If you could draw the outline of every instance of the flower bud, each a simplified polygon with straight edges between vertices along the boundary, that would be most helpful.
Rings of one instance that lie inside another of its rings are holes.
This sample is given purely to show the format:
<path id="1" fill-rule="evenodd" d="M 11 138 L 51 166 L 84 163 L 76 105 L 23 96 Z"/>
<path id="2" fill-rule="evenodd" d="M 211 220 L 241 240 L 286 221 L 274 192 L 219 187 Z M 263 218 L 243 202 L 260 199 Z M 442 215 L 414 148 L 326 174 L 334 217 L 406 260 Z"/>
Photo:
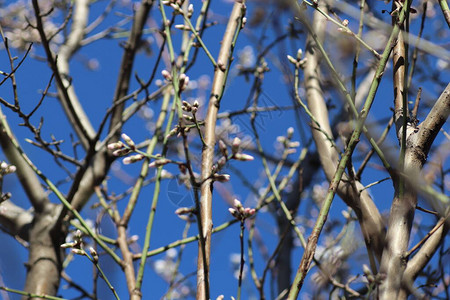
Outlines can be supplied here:
<path id="1" fill-rule="evenodd" d="M 232 143 L 232 153 L 235 154 L 238 152 L 241 142 L 241 140 L 237 137 L 235 137 Z"/>
<path id="2" fill-rule="evenodd" d="M 367 276 L 372 274 L 372 273 L 369 267 L 365 264 L 364 263 L 362 267 L 363 269 L 363 273 Z"/>
<path id="3" fill-rule="evenodd" d="M 191 29 L 183 24 L 178 24 L 174 26 L 176 29 L 185 30 L 189 30 Z"/>
<path id="4" fill-rule="evenodd" d="M 165 70 L 164 69 L 161 73 L 164 78 L 165 79 L 170 82 L 171 80 L 172 82 L 172 75 L 168 72 L 170 71 Z"/>
<path id="5" fill-rule="evenodd" d="M 239 219 L 239 212 L 234 208 L 229 208 L 228 210 L 232 216 L 238 219 Z"/>
<path id="6" fill-rule="evenodd" d="M 164 158 L 160 158 L 162 159 L 158 159 L 154 161 L 149 164 L 149 167 L 160 167 L 165 165 L 171 162 L 171 160 Z"/>
<path id="7" fill-rule="evenodd" d="M 175 214 L 180 215 L 184 215 L 194 213 L 195 209 L 196 208 L 190 207 L 192 208 L 185 207 L 182 207 L 178 208 L 175 212 Z"/>
<path id="8" fill-rule="evenodd" d="M 186 101 L 182 101 L 182 110 L 187 111 L 185 112 L 190 112 L 192 109 L 192 107 L 190 103 Z"/>
<path id="9" fill-rule="evenodd" d="M 77 244 L 74 242 L 67 242 L 69 243 L 64 243 L 61 245 L 60 246 L 60 247 L 65 249 L 67 248 L 71 248 L 75 246 Z"/>
<path id="10" fill-rule="evenodd" d="M 290 55 L 287 55 L 287 60 L 288 58 L 289 62 L 295 65 L 297 64 L 297 60 Z"/>
<path id="11" fill-rule="evenodd" d="M 301 60 L 302 56 L 303 52 L 302 54 L 302 50 L 300 47 L 297 52 L 297 60 Z"/>
<path id="12" fill-rule="evenodd" d="M 189 18 L 193 15 L 194 9 L 192 2 L 191 4 L 189 4 L 188 8 L 187 12 L 188 10 L 188 14 L 187 14 Z"/>
<path id="13" fill-rule="evenodd" d="M 287 130 L 287 138 L 290 139 L 292 138 L 294 132 L 294 128 L 293 127 L 289 127 Z"/>
<path id="14" fill-rule="evenodd" d="M 241 153 L 237 153 L 233 155 L 234 159 L 241 161 L 250 161 L 254 160 L 254 157 L 250 155 Z"/>
<path id="15" fill-rule="evenodd" d="M 97 264 L 99 259 L 97 252 L 94 248 L 90 247 L 90 253 L 92 257 L 94 263 Z"/>
<path id="16" fill-rule="evenodd" d="M 123 133 L 122 134 L 121 136 L 122 138 L 129 147 L 133 149 L 135 148 L 135 144 L 134 142 L 127 134 Z"/>
<path id="17" fill-rule="evenodd" d="M 14 173 L 16 170 L 17 169 L 15 165 L 8 165 L 5 171 L 5 175 L 6 174 Z"/>
<path id="18" fill-rule="evenodd" d="M 82 256 L 86 255 L 86 252 L 84 250 L 75 248 L 72 248 L 71 251 L 72 253 L 78 255 L 82 255 Z"/>
<path id="19" fill-rule="evenodd" d="M 126 148 L 122 149 L 119 149 L 114 151 L 113 154 L 114 156 L 119 157 L 124 156 L 130 153 L 133 150 Z"/>
<path id="20" fill-rule="evenodd" d="M 114 150 L 121 149 L 124 147 L 124 144 L 120 141 L 117 142 L 108 144 L 107 148 L 110 150 Z"/>
<path id="21" fill-rule="evenodd" d="M 225 156 L 223 156 L 218 160 L 217 165 L 220 170 L 225 164 L 226 164 L 227 160 Z"/>
<path id="22" fill-rule="evenodd" d="M 233 203 L 234 207 L 238 208 L 242 207 L 242 203 L 237 199 L 234 199 Z"/>
<path id="23" fill-rule="evenodd" d="M 247 22 L 247 18 L 245 17 L 243 17 L 242 20 L 241 28 L 242 30 L 245 26 Z"/>
<path id="24" fill-rule="evenodd" d="M 185 74 L 181 74 L 179 78 L 179 87 L 181 91 L 185 90 L 187 88 L 189 81 L 189 77 Z"/>
<path id="25" fill-rule="evenodd" d="M 141 154 L 136 154 L 138 155 L 134 155 L 127 157 L 125 157 L 122 162 L 124 162 L 122 163 L 126 165 L 129 164 L 134 163 L 141 160 L 145 158 L 145 156 Z"/>
<path id="26" fill-rule="evenodd" d="M 219 143 L 219 148 L 221 152 L 224 155 L 222 156 L 228 157 L 228 150 L 226 144 L 222 141 L 224 140 L 219 140 L 218 145 Z"/>
<path id="27" fill-rule="evenodd" d="M 213 175 L 213 179 L 216 181 L 223 182 L 228 182 L 230 179 L 230 175 L 228 174 L 217 174 L 217 173 Z"/>

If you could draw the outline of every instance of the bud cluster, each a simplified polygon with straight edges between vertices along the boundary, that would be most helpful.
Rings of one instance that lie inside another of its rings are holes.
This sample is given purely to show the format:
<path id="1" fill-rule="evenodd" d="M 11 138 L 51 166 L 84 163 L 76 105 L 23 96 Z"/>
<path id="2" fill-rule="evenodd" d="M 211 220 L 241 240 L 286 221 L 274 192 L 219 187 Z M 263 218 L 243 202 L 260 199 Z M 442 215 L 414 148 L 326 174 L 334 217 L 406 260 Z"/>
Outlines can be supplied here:
<path id="1" fill-rule="evenodd" d="M 70 242 L 67 242 L 61 245 L 60 247 L 65 249 L 70 248 L 71 252 L 74 254 L 83 256 L 87 256 L 89 257 L 87 253 L 83 248 L 84 244 L 82 238 L 82 233 L 80 230 L 76 230 L 76 231 L 73 236 L 74 240 Z M 97 252 L 93 247 L 89 247 L 89 252 L 91 256 L 91 261 L 96 264 L 98 263 L 99 257 Z"/>
<path id="2" fill-rule="evenodd" d="M 85 255 L 84 249 L 83 251 L 82 249 L 83 242 L 82 239 L 82 233 L 80 230 L 76 230 L 75 234 L 73 235 L 74 237 L 74 241 L 63 243 L 60 247 L 65 249 L 67 248 L 71 248 L 71 251 L 75 254 Z"/>
<path id="3" fill-rule="evenodd" d="M 171 6 L 175 11 L 176 13 L 180 14 L 184 13 L 183 12 L 181 8 L 182 4 L 183 4 L 184 0 L 166 0 L 162 1 L 162 3 L 167 6 Z"/>
<path id="4" fill-rule="evenodd" d="M 179 137 L 183 134 L 187 134 L 191 129 L 191 127 L 180 127 L 179 125 L 175 125 L 175 127 L 168 133 L 166 138 L 169 138 L 176 135 L 178 137 Z M 185 116 L 184 114 L 183 117 Z"/>
<path id="5" fill-rule="evenodd" d="M 291 140 L 293 136 L 294 130 L 291 126 L 290 128 L 288 128 L 286 136 L 278 136 L 277 139 L 278 142 L 283 145 L 283 146 L 287 152 L 287 154 L 291 154 L 296 152 L 296 149 L 294 148 L 298 148 L 300 145 L 301 144 L 297 141 L 291 141 Z"/>
<path id="6" fill-rule="evenodd" d="M 182 110 L 188 112 L 192 112 L 194 114 L 198 111 L 199 105 L 199 104 L 198 100 L 195 100 L 193 104 L 190 104 L 190 103 L 186 101 L 182 101 Z"/>
<path id="7" fill-rule="evenodd" d="M 137 148 L 135 143 L 127 134 L 123 133 L 121 136 L 124 142 L 120 141 L 108 144 L 108 146 L 107 146 L 109 150 L 113 151 L 113 155 L 117 157 L 121 157 L 137 151 Z M 143 154 L 139 153 L 134 155 L 133 155 L 123 158 L 123 164 L 127 165 L 130 164 L 143 160 L 146 156 Z"/>
<path id="8" fill-rule="evenodd" d="M 241 140 L 237 137 L 235 137 L 232 143 L 231 149 L 232 153 L 231 159 L 234 159 L 242 161 L 251 161 L 255 158 L 252 156 L 247 154 L 239 153 L 239 152 L 241 145 Z"/>
<path id="9" fill-rule="evenodd" d="M 16 166 L 12 165 L 9 164 L 4 161 L 0 163 L 0 176 L 3 175 L 5 175 L 13 173 L 16 171 Z"/>
<path id="10" fill-rule="evenodd" d="M 243 221 L 246 219 L 255 215 L 256 211 L 254 208 L 248 208 L 250 207 L 244 208 L 242 204 L 239 200 L 235 199 L 234 202 L 234 208 L 230 208 L 228 209 L 229 211 L 232 215 L 234 217 L 238 220 Z"/>
<path id="11" fill-rule="evenodd" d="M 216 172 L 222 169 L 229 160 L 233 159 L 241 161 L 251 161 L 255 158 L 253 156 L 239 152 L 241 144 L 241 140 L 236 136 L 232 142 L 231 149 L 231 156 L 229 153 L 228 147 L 223 140 L 219 140 L 218 143 L 219 149 L 222 155 L 215 165 L 214 164 L 212 172 Z M 219 174 L 215 173 L 213 176 L 213 179 L 220 182 L 225 182 L 230 180 L 230 175 L 226 174 Z"/>
<path id="12" fill-rule="evenodd" d="M 296 68 L 303 69 L 305 64 L 307 60 L 307 58 L 303 58 L 302 60 L 302 49 L 298 49 L 296 58 L 293 57 L 289 55 L 287 55 L 287 59 L 290 60 L 288 61 L 295 65 Z"/>
<path id="13" fill-rule="evenodd" d="M 128 154 L 136 150 L 136 146 L 134 142 L 127 134 L 123 133 L 121 136 L 125 143 L 124 145 L 124 143 L 120 141 L 113 143 L 108 144 L 108 149 L 113 151 L 113 155 L 116 156 L 123 156 Z"/>
<path id="14" fill-rule="evenodd" d="M 181 91 L 185 90 L 187 87 L 189 83 L 189 77 L 185 74 L 184 73 L 179 76 L 179 86 L 178 84 L 180 91 Z"/>

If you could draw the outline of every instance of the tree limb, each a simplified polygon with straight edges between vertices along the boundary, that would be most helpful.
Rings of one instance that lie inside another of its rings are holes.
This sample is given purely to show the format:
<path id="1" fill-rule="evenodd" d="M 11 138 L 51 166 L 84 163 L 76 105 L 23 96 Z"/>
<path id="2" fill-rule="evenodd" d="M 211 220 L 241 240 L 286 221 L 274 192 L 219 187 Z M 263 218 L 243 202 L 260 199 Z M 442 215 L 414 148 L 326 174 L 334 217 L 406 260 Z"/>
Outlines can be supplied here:
<path id="1" fill-rule="evenodd" d="M 201 234 L 203 238 L 200 239 L 199 246 L 197 273 L 197 299 L 205 300 L 210 298 L 209 291 L 209 276 L 210 254 L 212 225 L 212 197 L 213 181 L 211 177 L 214 155 L 214 150 L 216 141 L 215 132 L 217 116 L 227 77 L 234 46 L 234 40 L 242 25 L 242 19 L 245 13 L 245 4 L 236 1 L 231 12 L 226 30 L 222 41 L 216 68 L 207 112 L 205 120 L 205 131 L 204 135 L 205 145 L 202 154 L 202 168 L 201 172 L 202 184 L 201 186 L 200 219 L 202 231 Z"/>

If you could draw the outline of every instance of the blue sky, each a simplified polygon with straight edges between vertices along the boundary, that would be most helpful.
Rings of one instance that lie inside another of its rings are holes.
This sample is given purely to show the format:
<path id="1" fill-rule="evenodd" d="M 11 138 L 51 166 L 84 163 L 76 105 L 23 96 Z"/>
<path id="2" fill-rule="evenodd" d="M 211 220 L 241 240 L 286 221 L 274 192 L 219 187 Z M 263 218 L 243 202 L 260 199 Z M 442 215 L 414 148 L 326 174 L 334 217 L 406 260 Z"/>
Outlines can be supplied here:
<path id="1" fill-rule="evenodd" d="M 104 113 L 112 101 L 122 50 L 119 44 L 124 38 L 95 41 L 76 54 L 71 64 L 71 72 L 77 93 L 94 127 L 98 126 Z M 211 293 L 213 299 L 222 293 L 227 297 L 236 295 L 237 281 L 232 272 L 231 256 L 239 251 L 239 225 L 235 224 L 223 232 L 214 235 L 212 244 Z M 300 40 L 283 42 L 279 48 L 272 48 L 267 62 L 271 70 L 265 77 L 261 105 L 284 107 L 292 105 L 289 87 L 277 67 L 281 64 L 291 67 L 279 53 L 283 49 L 293 49 L 286 53 L 294 56 L 298 47 L 304 47 L 304 36 Z M 293 111 L 279 111 L 260 114 L 257 121 L 262 144 L 268 153 L 277 154 L 275 139 L 292 126 L 296 129 L 293 140 L 299 140 L 303 147 L 309 140 L 307 115 L 300 111 L 302 128 L 298 128 Z M 169 181 L 163 183 L 152 237 L 151 250 L 163 246 L 181 237 L 185 223 L 173 213 L 178 206 L 170 195 L 173 188 Z M 34 61 L 30 56 L 16 74 L 21 102 L 26 111 L 33 108 L 52 73 L 44 62 Z M 0 233 L 4 245 L 0 249 L 0 270 L 1 278 L 6 286 L 19 289 L 23 288 L 27 255 L 23 247 L 4 233 Z M 66 141 L 61 148 L 71 154 L 70 130 L 57 100 L 48 96 L 32 121 L 36 122 L 44 115 L 43 136 L 49 139 L 51 134 Z M 213 222 L 215 226 L 232 219 L 227 210 L 230 205 L 223 197 L 228 191 L 250 206 L 255 206 L 255 198 L 246 187 L 231 170 L 232 181 L 225 184 L 215 183 Z M 25 138 L 32 138 L 28 129 L 16 126 L 21 122 L 13 113 L 2 108 L 22 145 L 30 157 L 47 176 L 54 182 L 64 179 L 67 175 L 57 168 L 49 155 L 24 141 Z M 233 69 L 222 101 L 221 112 L 244 109 L 253 79 L 247 82 L 241 77 L 236 77 L 236 69 Z M 213 1 L 211 9 L 213 13 L 211 20 L 218 20 L 218 25 L 206 31 L 203 39 L 215 58 L 218 53 L 227 15 L 231 8 L 231 4 L 223 1 Z M 137 251 L 142 243 L 154 186 L 150 185 L 144 189 L 129 227 L 130 235 L 138 235 L 140 239 L 135 246 Z M 166 259 L 166 253 L 149 259 L 143 292 L 150 299 L 159 299 L 167 290 L 167 283 L 153 271 L 160 260 Z M 388 107 L 392 107 L 390 79 L 392 75 L 390 69 L 386 73 L 371 113 L 371 120 L 378 120 L 392 115 Z M 129 187 L 129 181 L 125 182 L 118 177 L 124 177 L 132 181 L 136 178 L 139 166 L 125 166 L 118 160 L 114 167 L 108 187 L 110 192 L 120 193 Z M 90 291 L 92 284 L 92 264 L 83 257 L 76 257 L 67 270 L 67 274 Z M 270 213 L 266 212 L 258 216 L 257 225 L 270 253 L 274 250 L 277 240 L 276 223 Z M 122 299 L 128 298 L 123 273 L 110 259 L 101 257 L 100 263 Z M 236 47 L 234 67 L 238 62 L 238 54 L 259 52 L 254 40 L 261 35 L 261 30 L 248 27 L 240 36 Z M 184 275 L 190 275 L 186 285 L 195 290 L 196 251 L 196 243 L 190 243 L 184 250 L 180 271 Z M 214 71 L 204 52 L 200 50 L 197 62 L 186 74 L 199 85 L 200 80 L 212 79 Z M 152 136 L 151 123 L 139 117 L 127 122 L 123 131 L 138 142 Z M 371 188 L 371 193 L 381 211 L 387 211 L 393 194 L 391 181 L 385 181 Z M 232 162 L 231 166 L 239 169 L 248 177 L 250 182 L 258 182 L 263 172 L 261 160 L 250 162 Z M 134 65 L 134 72 L 142 78 L 148 78 L 156 58 L 152 55 L 139 54 Z M 13 195 L 14 202 L 24 207 L 29 207 L 18 182 L 12 175 L 5 177 L 5 186 Z M 386 172 L 377 170 L 377 166 L 382 164 L 375 158 L 363 178 L 364 185 L 388 176 Z M 234 119 L 238 136 L 254 139 L 249 125 L 249 116 L 242 116 Z M 428 82 L 416 82 L 424 85 L 424 102 L 435 98 L 444 87 Z M 244 300 L 253 295 L 258 295 L 251 279 L 247 274 L 243 290 Z M 101 14 L 107 4 L 104 0 L 92 4 L 91 21 Z M 346 209 L 341 200 L 336 198 L 331 211 L 331 219 L 340 217 L 341 211 Z M 115 231 L 111 222 L 105 218 L 102 223 L 102 233 L 114 237 Z M 98 212 L 88 209 L 96 200 L 95 196 L 82 212 L 85 218 L 95 220 Z M 100 299 L 112 299 L 112 295 L 103 282 L 99 280 Z M 435 18 L 427 26 L 424 36 L 431 38 L 439 18 Z M 97 32 L 120 20 L 120 16 L 109 16 Z M 293 250 L 294 273 L 302 252 L 301 248 L 297 247 Z M 160 101 L 148 105 L 147 112 L 157 116 L 160 105 Z M 0 58 L 0 70 L 8 69 L 7 55 L 2 50 Z M 205 91 L 194 90 L 186 95 L 189 99 L 205 97 Z M 257 273 L 261 275 L 264 264 L 261 255 L 256 254 Z M 64 290 L 64 280 L 59 291 L 67 298 L 77 296 L 77 292 Z M 10 87 L 1 86 L 0 91 L 4 99 L 11 99 Z M 275 38 L 276 33 L 270 29 L 266 33 L 265 46 Z M 341 104 L 336 93 L 327 94 L 338 109 Z M 288 12 L 277 13 L 271 17 L 279 16 L 284 27 L 288 17 Z M 449 82 L 449 70 L 443 70 L 439 75 L 442 82 Z M 309 205 L 300 205 L 300 214 L 307 215 L 311 213 Z M 158 25 L 160 20 L 159 11 L 152 9 L 151 17 Z M 153 51 L 158 51 L 154 38 L 147 34 L 148 40 Z M 391 5 L 380 2 L 374 3 L 379 10 L 389 9 Z M 85 62 L 98 64 L 98 70 L 87 70 Z M 43 55 L 42 49 L 37 44 L 33 49 L 33 55 Z M 179 49 L 180 34 L 175 33 L 175 49 Z M 448 33 L 440 42 L 444 47 L 450 41 Z M 320 171 L 316 176 L 318 185 L 325 179 Z M 192 138 L 192 145 L 199 150 L 200 144 L 198 139 Z M 250 19 L 255 5 L 250 2 L 248 11 Z M 345 67 L 349 60 L 343 59 L 336 64 Z M 352 270 L 361 273 L 361 265 L 353 265 Z M 66 192 L 71 185 L 61 184 L 60 189 Z M 389 138 L 391 144 L 396 145 L 396 138 L 391 134 Z M 194 224 L 189 232 L 189 237 L 197 232 Z M 387 23 L 391 17 L 379 13 Z M 168 166 L 168 171 L 175 173 L 178 169 Z M 131 91 L 139 86 L 132 80 Z M 121 201 L 119 207 L 122 212 L 126 201 Z M 350 19 L 353 30 L 358 21 Z M 160 72 L 164 67 L 160 66 L 156 77 L 161 79 Z M 301 141 L 302 129 L 308 138 Z M 128 7 L 122 7 L 123 12 L 130 14 Z M 290 159 L 294 161 L 298 154 L 291 154 Z M 416 20 L 411 29 L 416 30 L 418 25 Z M 436 58 L 431 58 L 430 65 L 435 65 Z M 193 1 L 196 8 L 201 6 L 198 1 Z M 15 55 L 22 57 L 24 53 L 16 51 Z M 364 251 L 358 250 L 357 255 L 365 255 Z M 10 293 L 10 299 L 20 299 Z M 189 192 L 180 187 L 181 194 Z M 305 284 L 305 293 L 311 289 Z M 154 83 L 150 90 L 157 89 Z M 51 195 L 52 202 L 58 200 Z M 358 226 L 356 236 L 360 236 Z M 329 30 L 335 30 L 331 24 Z M 172 10 L 166 7 L 166 12 Z"/>

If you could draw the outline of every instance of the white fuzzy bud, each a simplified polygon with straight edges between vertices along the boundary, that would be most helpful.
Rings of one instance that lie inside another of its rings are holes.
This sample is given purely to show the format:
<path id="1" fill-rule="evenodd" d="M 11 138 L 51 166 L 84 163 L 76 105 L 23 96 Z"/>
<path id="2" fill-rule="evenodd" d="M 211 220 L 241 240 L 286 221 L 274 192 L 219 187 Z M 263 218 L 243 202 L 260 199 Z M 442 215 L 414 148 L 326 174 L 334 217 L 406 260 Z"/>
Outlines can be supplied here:
<path id="1" fill-rule="evenodd" d="M 241 153 L 237 153 L 233 155 L 236 160 L 243 161 L 250 161 L 254 160 L 254 157 L 250 155 Z"/>
<path id="2" fill-rule="evenodd" d="M 135 143 L 134 142 L 127 134 L 123 133 L 122 133 L 121 137 L 130 148 L 134 148 L 135 147 Z"/>
<path id="3" fill-rule="evenodd" d="M 164 69 L 161 73 L 165 80 L 166 79 L 168 81 L 172 81 L 172 77 L 170 73 L 168 72 L 170 71 L 165 70 Z"/>
<path id="4" fill-rule="evenodd" d="M 149 167 L 160 167 L 165 165 L 171 162 L 171 160 L 164 158 L 160 159 L 158 159 L 154 161 L 149 164 Z"/>
<path id="5" fill-rule="evenodd" d="M 145 156 L 141 154 L 136 154 L 138 155 L 134 155 L 127 157 L 126 157 L 122 160 L 123 164 L 127 165 L 133 163 L 134 163 L 141 160 L 145 158 Z"/>

